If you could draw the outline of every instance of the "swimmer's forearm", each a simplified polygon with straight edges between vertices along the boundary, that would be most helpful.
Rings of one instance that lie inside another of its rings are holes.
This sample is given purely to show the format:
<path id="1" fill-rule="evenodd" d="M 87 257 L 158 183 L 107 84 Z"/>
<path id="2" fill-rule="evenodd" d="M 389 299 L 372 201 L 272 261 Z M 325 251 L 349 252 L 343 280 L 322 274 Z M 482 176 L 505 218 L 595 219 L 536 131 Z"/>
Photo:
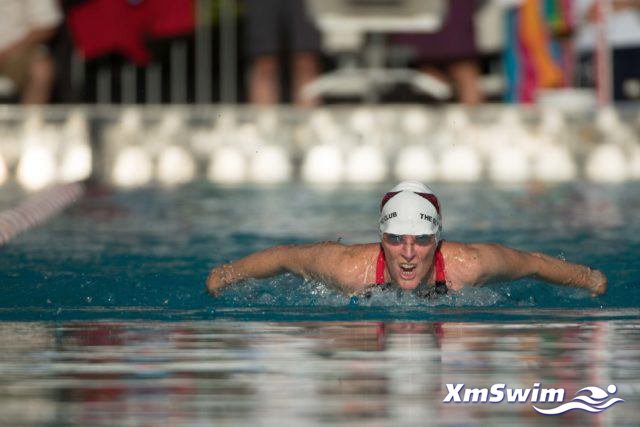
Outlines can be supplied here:
<path id="1" fill-rule="evenodd" d="M 311 244 L 313 245 L 290 245 L 276 246 L 255 253 L 230 263 L 221 265 L 213 269 L 207 278 L 207 288 L 208 292 L 215 295 L 224 287 L 248 279 L 259 279 L 272 277 L 285 272 L 291 272 L 306 277 L 310 275 L 306 268 L 313 264 L 313 259 L 316 255 L 313 249 L 323 245 Z"/>
<path id="2" fill-rule="evenodd" d="M 571 263 L 540 253 L 531 253 L 530 256 L 534 259 L 535 271 L 533 276 L 539 279 L 549 282 L 561 285 L 583 288 L 589 290 L 593 295 L 602 294 L 606 291 L 607 281 L 606 277 L 602 272 L 595 270 L 583 265 Z"/>
<path id="3" fill-rule="evenodd" d="M 346 255 L 344 246 L 333 242 L 323 242 L 314 244 L 279 246 L 273 247 L 250 255 L 237 261 L 214 268 L 207 279 L 207 288 L 208 292 L 215 295 L 220 289 L 237 282 L 251 278 L 257 279 L 271 277 L 286 272 L 290 272 L 306 278 L 321 278 L 329 282 L 342 283 L 336 272 L 342 271 L 336 266 L 342 261 L 349 261 L 350 257 Z"/>
<path id="4" fill-rule="evenodd" d="M 257 252 L 241 259 L 225 264 L 216 267 L 212 270 L 207 279 L 207 289 L 209 293 L 215 294 L 225 287 L 241 281 L 252 278 L 257 279 L 271 277 L 283 272 L 285 268 L 285 261 L 289 247 L 284 246 L 278 246 L 263 251 Z"/>
<path id="5" fill-rule="evenodd" d="M 481 284 L 505 280 L 515 280 L 527 277 L 533 277 L 550 283 L 587 289 L 594 295 L 605 293 L 607 284 L 607 280 L 603 273 L 585 266 L 564 261 L 545 254 L 521 251 L 496 244 L 477 244 L 469 246 L 476 251 L 477 256 L 469 260 L 471 265 L 477 265 L 476 270 L 480 272 L 479 277 L 471 281 Z"/>

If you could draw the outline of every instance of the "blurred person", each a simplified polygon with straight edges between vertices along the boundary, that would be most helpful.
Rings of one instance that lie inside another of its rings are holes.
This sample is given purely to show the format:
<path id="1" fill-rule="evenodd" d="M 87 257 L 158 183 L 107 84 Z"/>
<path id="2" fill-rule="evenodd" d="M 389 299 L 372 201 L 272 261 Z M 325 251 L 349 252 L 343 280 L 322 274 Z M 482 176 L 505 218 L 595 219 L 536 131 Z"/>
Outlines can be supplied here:
<path id="1" fill-rule="evenodd" d="M 319 71 L 320 34 L 309 17 L 304 0 L 246 0 L 246 13 L 247 18 L 246 29 L 247 51 L 251 62 L 249 74 L 249 101 L 254 104 L 263 105 L 272 105 L 281 101 L 280 78 L 280 65 L 279 55 L 284 51 L 291 54 L 292 99 L 295 104 L 301 106 L 314 106 L 317 100 L 304 100 L 301 95 L 302 87 L 316 78 Z"/>
<path id="2" fill-rule="evenodd" d="M 613 99 L 617 101 L 634 100 L 640 99 L 640 0 L 609 0 L 610 9 L 606 21 L 606 40 L 611 50 L 612 79 Z M 591 86 L 595 86 L 596 78 L 593 65 L 597 34 L 596 26 L 598 19 L 598 4 L 604 3 L 599 0 L 577 0 L 576 7 L 577 20 L 579 24 L 576 39 L 576 47 L 579 53 L 581 66 L 579 78 L 579 83 Z"/>
<path id="3" fill-rule="evenodd" d="M 449 0 L 448 8 L 441 27 L 439 31 L 432 33 L 421 33 L 399 34 L 393 37 L 394 43 L 409 46 L 415 55 L 415 63 L 422 71 L 442 80 L 452 82 L 458 99 L 462 103 L 473 105 L 482 102 L 484 97 L 479 85 L 480 71 L 475 37 L 474 14 L 477 4 L 477 0 Z"/>
<path id="4" fill-rule="evenodd" d="M 303 245 L 278 246 L 258 252 L 236 261 L 213 268 L 207 280 L 207 290 L 214 295 L 226 286 L 248 278 L 264 278 L 288 272 L 334 284 L 345 291 L 367 296 L 372 288 L 407 290 L 426 298 L 471 286 L 477 286 L 493 282 L 532 277 L 548 282 L 587 289 L 593 296 L 606 292 L 607 280 L 602 272 L 543 254 L 516 250 L 498 244 L 460 243 L 441 240 L 442 222 L 439 201 L 429 187 L 416 181 L 407 181 L 397 185 L 382 197 L 379 221 L 380 243 L 347 245 L 331 242 Z"/>
<path id="5" fill-rule="evenodd" d="M 565 41 L 572 30 L 571 13 L 571 3 L 558 0 L 521 0 L 513 2 L 506 12 L 505 41 L 503 56 L 506 85 L 505 99 L 510 102 L 532 103 L 536 101 L 539 90 L 563 87 L 569 81 L 570 67 L 563 67 L 563 63 L 571 63 L 571 48 Z"/>
<path id="6" fill-rule="evenodd" d="M 168 77 L 171 72 L 169 60 L 172 43 L 177 40 L 187 41 L 193 32 L 195 24 L 195 4 L 193 0 L 64 0 L 68 28 L 76 50 L 85 61 L 85 100 L 96 100 L 96 81 L 99 70 L 110 70 L 110 83 L 112 90 L 109 96 L 110 100 L 121 98 L 122 92 L 121 69 L 131 64 L 137 67 L 136 73 L 142 73 L 150 64 L 169 69 L 160 73 Z M 164 88 L 169 85 L 170 78 L 161 77 L 161 90 L 155 92 L 159 101 L 168 100 L 170 91 Z M 131 95 L 136 100 L 143 96 L 142 85 L 137 85 L 138 92 Z"/>
<path id="7" fill-rule="evenodd" d="M 55 76 L 55 66 L 46 44 L 54 34 L 62 19 L 61 12 L 55 0 L 0 0 L 0 75 L 8 77 L 18 89 L 20 94 L 20 103 L 25 104 L 41 104 L 49 101 Z"/>
<path id="8" fill-rule="evenodd" d="M 190 35 L 193 31 L 195 23 L 195 11 L 194 0 L 75 0 L 66 0 L 66 8 L 68 25 L 75 44 L 85 60 L 94 60 L 114 54 L 120 55 L 138 66 L 146 66 L 153 59 L 148 45 L 152 42 Z"/>

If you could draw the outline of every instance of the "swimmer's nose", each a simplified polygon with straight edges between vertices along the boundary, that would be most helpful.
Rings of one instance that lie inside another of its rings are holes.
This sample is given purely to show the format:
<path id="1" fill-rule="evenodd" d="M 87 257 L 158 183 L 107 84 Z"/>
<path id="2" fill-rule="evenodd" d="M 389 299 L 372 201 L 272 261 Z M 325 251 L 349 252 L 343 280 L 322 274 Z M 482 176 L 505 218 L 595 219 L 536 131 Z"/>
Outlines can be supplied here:
<path id="1" fill-rule="evenodd" d="M 411 261 L 416 255 L 415 247 L 414 242 L 408 239 L 405 239 L 402 246 L 402 250 L 401 254 L 406 261 Z"/>

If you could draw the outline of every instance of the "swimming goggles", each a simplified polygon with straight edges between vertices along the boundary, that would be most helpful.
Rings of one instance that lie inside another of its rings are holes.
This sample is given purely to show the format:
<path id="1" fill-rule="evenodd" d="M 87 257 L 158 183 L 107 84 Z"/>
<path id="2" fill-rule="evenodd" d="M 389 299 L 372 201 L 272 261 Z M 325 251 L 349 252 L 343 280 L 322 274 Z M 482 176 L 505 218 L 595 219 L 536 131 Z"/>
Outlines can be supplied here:
<path id="1" fill-rule="evenodd" d="M 413 236 L 415 244 L 421 246 L 425 246 L 435 242 L 435 235 L 431 234 L 424 234 L 422 235 L 417 235 Z M 394 246 L 402 244 L 404 240 L 404 236 L 397 234 L 384 233 L 382 239 L 387 243 Z"/>

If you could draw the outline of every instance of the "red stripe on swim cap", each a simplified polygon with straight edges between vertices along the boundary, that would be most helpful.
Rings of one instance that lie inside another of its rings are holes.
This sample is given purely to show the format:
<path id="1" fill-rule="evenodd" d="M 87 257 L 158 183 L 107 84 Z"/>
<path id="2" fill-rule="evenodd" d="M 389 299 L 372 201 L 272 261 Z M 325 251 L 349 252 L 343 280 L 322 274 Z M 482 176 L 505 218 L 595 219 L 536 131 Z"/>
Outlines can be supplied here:
<path id="1" fill-rule="evenodd" d="M 419 195 L 429 201 L 435 208 L 438 214 L 440 215 L 440 209 L 439 202 L 437 198 L 434 194 L 428 193 L 414 193 Z"/>
<path id="2" fill-rule="evenodd" d="M 440 215 L 440 209 L 439 202 L 437 198 L 434 194 L 430 193 L 425 193 L 415 192 L 413 193 L 422 197 L 430 202 L 435 208 L 437 213 Z M 387 202 L 396 195 L 402 191 L 398 191 L 396 192 L 389 192 L 384 195 L 381 202 L 380 207 L 381 212 Z"/>
<path id="3" fill-rule="evenodd" d="M 382 211 L 382 210 L 385 205 L 391 198 L 400 193 L 400 191 L 396 191 L 398 192 L 389 192 L 384 195 L 381 202 L 380 207 L 380 211 Z"/>

